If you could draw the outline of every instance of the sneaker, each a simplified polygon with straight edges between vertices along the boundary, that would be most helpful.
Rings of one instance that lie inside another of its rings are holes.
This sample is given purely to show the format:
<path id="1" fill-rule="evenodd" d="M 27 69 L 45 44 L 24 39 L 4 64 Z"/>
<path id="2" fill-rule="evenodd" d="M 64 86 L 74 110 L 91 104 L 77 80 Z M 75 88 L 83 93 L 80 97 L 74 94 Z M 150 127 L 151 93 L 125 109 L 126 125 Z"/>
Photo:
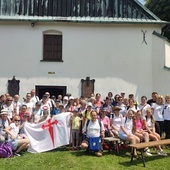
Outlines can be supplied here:
<path id="1" fill-rule="evenodd" d="M 167 157 L 165 156 L 167 156 L 166 152 L 165 154 L 163 150 L 157 150 L 157 154 L 163 156 Z"/>
<path id="2" fill-rule="evenodd" d="M 148 156 L 152 156 L 151 151 L 150 153 L 150 149 L 146 149 L 148 150 L 145 150 L 145 154 Z"/>
<path id="3" fill-rule="evenodd" d="M 99 152 L 95 152 L 95 155 L 99 157 L 103 156 L 101 155 L 103 154 Z"/>
<path id="4" fill-rule="evenodd" d="M 14 155 L 17 156 L 22 156 L 20 154 L 15 152 Z"/>

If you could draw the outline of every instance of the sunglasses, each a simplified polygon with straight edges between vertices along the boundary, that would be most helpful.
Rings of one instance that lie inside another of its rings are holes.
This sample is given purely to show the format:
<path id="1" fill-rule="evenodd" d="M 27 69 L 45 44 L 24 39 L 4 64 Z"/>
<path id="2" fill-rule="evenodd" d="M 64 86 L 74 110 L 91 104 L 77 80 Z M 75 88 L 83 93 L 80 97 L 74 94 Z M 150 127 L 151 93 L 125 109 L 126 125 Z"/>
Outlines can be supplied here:
<path id="1" fill-rule="evenodd" d="M 13 101 L 11 100 L 6 100 L 9 101 Z"/>
<path id="2" fill-rule="evenodd" d="M 21 120 L 16 120 L 14 121 L 19 122 Z"/>

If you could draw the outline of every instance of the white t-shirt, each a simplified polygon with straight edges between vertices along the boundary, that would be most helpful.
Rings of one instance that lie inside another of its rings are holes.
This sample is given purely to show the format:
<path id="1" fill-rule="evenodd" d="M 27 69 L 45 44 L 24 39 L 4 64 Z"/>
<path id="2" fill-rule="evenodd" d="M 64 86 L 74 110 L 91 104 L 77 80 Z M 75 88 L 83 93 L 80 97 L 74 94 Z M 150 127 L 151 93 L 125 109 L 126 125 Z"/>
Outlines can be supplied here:
<path id="1" fill-rule="evenodd" d="M 15 123 L 11 123 L 10 125 L 11 129 L 11 133 L 13 134 L 15 138 L 18 136 L 19 130 L 19 125 L 17 126 L 16 127 Z"/>
<path id="2" fill-rule="evenodd" d="M 22 104 L 27 106 L 27 110 L 30 114 L 30 116 L 31 116 L 33 112 L 33 107 L 34 109 L 35 105 L 33 102 L 30 102 L 28 103 L 25 102 Z"/>
<path id="3" fill-rule="evenodd" d="M 170 104 L 165 104 L 164 106 L 164 110 L 163 117 L 164 115 L 164 120 L 170 120 Z"/>
<path id="4" fill-rule="evenodd" d="M 132 108 L 129 107 L 126 112 L 130 111 L 128 110 L 132 110 L 136 113 L 139 109 L 140 110 L 138 106 L 136 108 L 136 106 Z"/>
<path id="5" fill-rule="evenodd" d="M 112 122 L 113 122 L 112 126 L 119 130 L 122 123 L 123 122 L 121 121 L 125 119 L 123 117 L 120 113 L 119 116 L 116 116 L 114 113 L 112 117 Z"/>
<path id="6" fill-rule="evenodd" d="M 144 119 L 147 113 L 146 112 L 146 110 L 151 107 L 149 106 L 151 105 L 147 104 L 144 106 L 140 104 L 138 107 L 139 107 L 139 108 L 142 112 L 143 117 Z"/>
<path id="7" fill-rule="evenodd" d="M 96 121 L 94 123 L 90 120 L 87 129 L 86 127 L 87 123 L 87 121 L 85 124 L 83 128 L 83 131 L 87 133 L 87 136 L 90 137 L 100 137 L 101 130 L 102 131 L 104 131 L 104 126 L 102 120 L 101 123 L 101 128 L 99 122 L 99 121 L 97 118 Z M 87 132 L 86 132 L 86 128 L 87 130 Z"/>
<path id="8" fill-rule="evenodd" d="M 39 101 L 39 97 L 37 96 L 32 97 L 30 100 L 32 103 L 35 103 Z"/>
<path id="9" fill-rule="evenodd" d="M 8 109 L 8 118 L 11 119 L 13 118 L 13 114 L 14 110 L 13 104 L 12 104 L 9 106 L 8 107 L 5 103 L 5 105 L 3 105 L 4 110 L 5 108 Z"/>
<path id="10" fill-rule="evenodd" d="M 36 110 L 33 112 L 34 116 L 34 121 L 33 119 L 34 123 L 36 123 L 40 120 L 43 115 L 43 112 L 40 108 L 37 112 Z"/>
<path id="11" fill-rule="evenodd" d="M 155 120 L 158 121 L 164 121 L 163 111 L 164 107 L 164 105 L 159 105 L 155 103 L 153 103 L 152 108 L 154 108 L 154 110 L 153 115 Z"/>
<path id="12" fill-rule="evenodd" d="M 122 119 L 122 121 L 121 126 L 124 127 L 129 134 L 132 134 L 133 123 L 132 119 L 126 118 Z M 119 134 L 124 134 L 124 131 L 120 128 Z"/>
<path id="13" fill-rule="evenodd" d="M 0 117 L 0 135 L 5 136 L 6 132 L 5 133 L 4 129 L 9 126 L 9 122 L 7 118 L 7 120 L 2 120 Z"/>
<path id="14" fill-rule="evenodd" d="M 126 109 L 126 105 L 122 104 L 123 105 L 118 105 L 122 110 L 119 111 L 120 115 L 121 113 L 123 117 L 127 111 Z"/>
<path id="15" fill-rule="evenodd" d="M 153 124 L 151 120 L 151 118 L 147 118 L 147 120 L 145 116 L 146 123 L 149 129 L 152 130 L 153 128 Z"/>
<path id="16" fill-rule="evenodd" d="M 13 106 L 15 106 L 17 110 L 17 116 L 19 113 L 19 111 L 22 105 L 19 101 L 17 102 L 13 101 Z"/>

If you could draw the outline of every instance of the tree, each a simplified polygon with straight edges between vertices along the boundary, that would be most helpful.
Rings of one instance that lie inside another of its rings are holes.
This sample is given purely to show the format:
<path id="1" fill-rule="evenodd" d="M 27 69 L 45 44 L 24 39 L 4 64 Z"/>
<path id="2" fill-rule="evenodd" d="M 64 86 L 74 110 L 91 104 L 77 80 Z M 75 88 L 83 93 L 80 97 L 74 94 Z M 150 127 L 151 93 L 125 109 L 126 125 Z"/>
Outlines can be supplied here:
<path id="1" fill-rule="evenodd" d="M 162 20 L 166 21 L 170 21 L 170 0 L 145 0 L 145 6 L 151 11 L 158 17 Z M 168 25 L 167 25 L 163 28 L 162 32 L 163 31 L 164 36 L 166 36 L 170 41 L 170 24 Z"/>

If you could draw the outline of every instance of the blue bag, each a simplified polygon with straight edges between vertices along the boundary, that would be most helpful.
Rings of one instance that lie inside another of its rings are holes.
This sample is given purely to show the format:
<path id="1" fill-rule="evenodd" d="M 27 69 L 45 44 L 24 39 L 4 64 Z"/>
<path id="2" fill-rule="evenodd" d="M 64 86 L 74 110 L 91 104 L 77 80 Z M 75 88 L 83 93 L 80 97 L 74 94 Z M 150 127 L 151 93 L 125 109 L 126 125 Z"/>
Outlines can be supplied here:
<path id="1" fill-rule="evenodd" d="M 90 137 L 89 140 L 89 150 L 96 152 L 98 152 L 100 148 L 100 144 L 99 140 L 100 142 L 100 137 Z"/>

